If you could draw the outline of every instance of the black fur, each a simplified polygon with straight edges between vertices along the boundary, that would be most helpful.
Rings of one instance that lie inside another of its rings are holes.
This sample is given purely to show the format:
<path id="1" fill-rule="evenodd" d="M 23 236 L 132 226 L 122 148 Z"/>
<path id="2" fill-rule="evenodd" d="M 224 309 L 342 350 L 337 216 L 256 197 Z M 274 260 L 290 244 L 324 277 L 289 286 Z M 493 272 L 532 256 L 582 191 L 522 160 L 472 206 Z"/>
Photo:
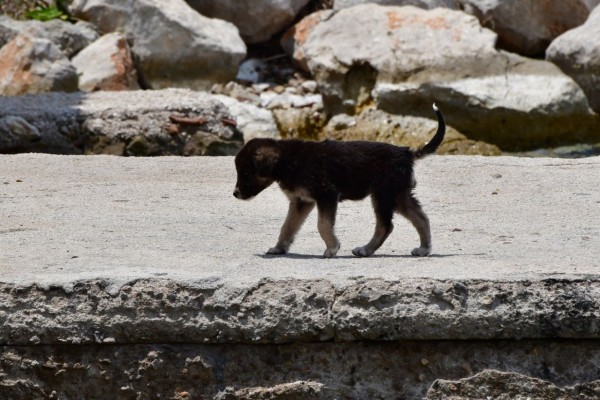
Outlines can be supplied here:
<path id="1" fill-rule="evenodd" d="M 430 253 L 431 245 L 428 219 L 411 192 L 414 186 L 413 167 L 414 160 L 435 152 L 442 141 L 445 133 L 445 125 L 442 113 L 433 105 L 439 121 L 436 134 L 428 144 L 417 150 L 383 143 L 363 141 L 332 141 L 314 142 L 295 140 L 254 139 L 248 142 L 236 157 L 235 162 L 238 176 L 234 196 L 241 199 L 248 199 L 255 196 L 271 184 L 277 182 L 290 199 L 290 210 L 281 232 L 277 245 L 269 250 L 270 255 L 286 253 L 302 223 L 316 203 L 319 214 L 319 231 L 327 246 L 325 256 L 330 257 L 336 254 L 339 244 L 333 230 L 338 201 L 359 200 L 370 194 L 377 219 L 375 235 L 369 244 L 352 250 L 356 256 L 369 256 L 382 244 L 393 229 L 392 220 L 394 212 L 398 212 L 410 220 L 420 234 L 421 246 L 413 251 L 414 255 L 426 255 Z"/>

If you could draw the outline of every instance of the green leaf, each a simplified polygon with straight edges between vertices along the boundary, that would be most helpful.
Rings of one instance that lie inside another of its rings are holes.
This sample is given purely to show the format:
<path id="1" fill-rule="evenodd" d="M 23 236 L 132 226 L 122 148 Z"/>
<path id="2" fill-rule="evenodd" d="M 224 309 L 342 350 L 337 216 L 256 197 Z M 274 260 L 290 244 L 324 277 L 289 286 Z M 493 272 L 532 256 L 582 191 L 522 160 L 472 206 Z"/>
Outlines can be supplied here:
<path id="1" fill-rule="evenodd" d="M 67 16 L 55 6 L 50 7 L 42 8 L 38 8 L 29 11 L 25 14 L 27 18 L 42 21 L 47 21 L 58 18 L 63 18 Z"/>

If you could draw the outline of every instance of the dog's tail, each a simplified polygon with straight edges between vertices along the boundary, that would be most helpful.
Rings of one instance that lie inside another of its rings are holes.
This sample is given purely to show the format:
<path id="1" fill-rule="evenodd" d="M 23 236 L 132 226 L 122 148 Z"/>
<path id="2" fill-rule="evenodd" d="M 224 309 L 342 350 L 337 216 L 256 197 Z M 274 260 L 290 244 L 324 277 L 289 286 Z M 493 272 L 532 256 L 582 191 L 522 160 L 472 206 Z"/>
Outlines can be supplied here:
<path id="1" fill-rule="evenodd" d="M 444 138 L 446 127 L 444 118 L 441 112 L 435 104 L 433 104 L 433 109 L 437 116 L 438 122 L 438 127 L 436 132 L 433 138 L 424 146 L 418 149 L 414 153 L 415 159 L 422 158 L 429 154 L 434 153 L 442 142 Z"/>

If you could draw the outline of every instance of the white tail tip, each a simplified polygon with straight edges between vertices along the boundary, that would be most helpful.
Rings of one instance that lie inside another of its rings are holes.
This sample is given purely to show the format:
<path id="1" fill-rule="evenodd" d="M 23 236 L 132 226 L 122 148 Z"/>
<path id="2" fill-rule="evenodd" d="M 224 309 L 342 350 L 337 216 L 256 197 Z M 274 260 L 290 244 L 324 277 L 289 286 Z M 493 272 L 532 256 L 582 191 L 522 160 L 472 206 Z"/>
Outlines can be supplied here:
<path id="1" fill-rule="evenodd" d="M 439 110 L 435 103 L 433 103 L 433 110 L 437 112 L 438 110 L 439 112 Z"/>

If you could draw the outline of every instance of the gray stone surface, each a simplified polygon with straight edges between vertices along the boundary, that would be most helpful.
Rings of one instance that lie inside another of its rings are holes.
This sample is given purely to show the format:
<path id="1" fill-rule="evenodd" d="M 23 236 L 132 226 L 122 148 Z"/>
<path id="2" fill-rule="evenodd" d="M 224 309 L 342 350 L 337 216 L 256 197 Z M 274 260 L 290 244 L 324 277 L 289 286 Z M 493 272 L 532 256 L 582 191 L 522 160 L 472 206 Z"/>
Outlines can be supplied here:
<path id="1" fill-rule="evenodd" d="M 57 398 L 86 400 L 156 398 L 179 399 L 185 398 L 214 400 L 263 399 L 277 400 L 334 399 L 390 399 L 423 400 L 432 385 L 432 399 L 488 400 L 488 397 L 449 397 L 466 393 L 479 383 L 477 394 L 495 394 L 494 388 L 510 388 L 511 400 L 530 398 L 540 400 L 527 385 L 542 380 L 543 386 L 553 388 L 555 393 L 584 394 L 583 388 L 597 388 L 600 371 L 600 345 L 597 340 L 443 341 L 360 342 L 338 342 L 249 345 L 241 344 L 165 344 L 107 345 L 0 346 L 0 389 L 6 399 L 14 400 L 43 398 L 54 391 Z M 597 392 L 588 391 L 588 397 L 541 398 L 545 400 L 596 400 Z M 474 375 L 491 368 L 513 374 L 488 373 L 473 379 Z M 506 383 L 520 384 L 523 389 L 520 393 Z M 513 380 L 501 379 L 506 375 L 512 376 Z M 450 391 L 453 383 L 457 390 Z"/>
<path id="2" fill-rule="evenodd" d="M 57 19 L 44 22 L 33 20 L 22 21 L 13 19 L 4 15 L 0 15 L 0 48 L 19 34 L 24 33 L 37 38 L 49 40 L 59 47 L 66 56 L 71 57 L 98 38 L 100 36 L 95 26 L 84 21 L 79 21 L 75 24 Z"/>
<path id="3" fill-rule="evenodd" d="M 180 89 L 168 89 L 156 91 L 144 91 L 77 93 L 50 93 L 36 96 L 0 97 L 0 152 L 43 152 L 63 154 L 161 155 L 212 155 L 235 154 L 242 145 L 242 135 L 232 124 L 232 117 L 225 106 L 207 93 Z M 172 120 L 178 117 L 184 120 Z"/>
<path id="4" fill-rule="evenodd" d="M 498 0 L 459 0 L 463 8 L 477 17 L 482 25 L 498 33 L 498 47 L 513 52 L 528 56 L 541 56 L 552 40 L 564 32 L 583 24 L 597 1 L 575 0 L 566 1 L 560 0 L 548 0 L 544 1 L 534 0 L 508 1 Z"/>
<path id="5" fill-rule="evenodd" d="M 587 96 L 591 107 L 598 113 L 600 113 L 600 92 L 598 88 L 600 84 L 600 47 L 598 43 L 598 37 L 600 37 L 600 7 L 597 7 L 590 15 L 586 23 L 581 26 L 566 32 L 554 40 L 549 47 L 546 55 L 547 59 L 558 65 L 563 71 L 574 79 L 581 87 Z"/>
<path id="6" fill-rule="evenodd" d="M 588 383 L 575 385 L 571 387 L 560 388 L 550 382 L 512 372 L 503 372 L 486 370 L 474 376 L 457 381 L 439 380 L 434 383 L 427 394 L 427 400 L 440 400 L 450 398 L 454 400 L 488 399 L 507 400 L 522 398 L 533 398 L 537 400 L 576 399 L 583 400 L 592 400 L 600 398 L 600 380 Z"/>
<path id="7" fill-rule="evenodd" d="M 204 16 L 225 20 L 231 22 L 238 28 L 243 39 L 248 43 L 256 43 L 265 41 L 278 32 L 289 27 L 298 13 L 309 3 L 309 0 L 254 0 L 251 2 L 244 3 L 234 0 L 186 0 L 188 4 Z"/>
<path id="8" fill-rule="evenodd" d="M 16 96 L 31 93 L 35 94 L 53 91 L 73 92 L 77 90 L 77 72 L 66 56 L 53 42 L 23 33 L 16 36 L 0 49 L 0 96 Z"/>

